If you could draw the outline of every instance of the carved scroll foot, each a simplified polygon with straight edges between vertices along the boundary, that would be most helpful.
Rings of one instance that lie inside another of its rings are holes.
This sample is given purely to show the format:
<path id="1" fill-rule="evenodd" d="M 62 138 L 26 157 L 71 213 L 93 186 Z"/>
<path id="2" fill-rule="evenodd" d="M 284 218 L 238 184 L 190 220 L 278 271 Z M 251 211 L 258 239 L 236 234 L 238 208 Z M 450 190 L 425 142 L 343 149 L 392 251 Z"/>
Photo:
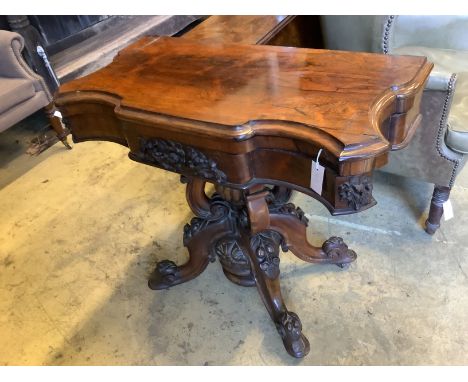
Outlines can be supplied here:
<path id="1" fill-rule="evenodd" d="M 259 293 L 282 339 L 286 351 L 292 356 L 298 358 L 304 357 L 310 350 L 310 344 L 306 337 L 302 334 L 302 325 L 298 316 L 293 312 L 288 311 L 281 294 L 279 277 L 280 273 L 279 265 L 280 261 L 279 256 L 279 249 L 282 239 L 281 235 L 274 231 L 269 230 L 260 232 L 252 236 L 249 243 L 244 244 L 249 247 L 247 252 L 250 259 L 251 268 L 254 276 Z M 243 241 L 248 241 L 245 237 Z"/>
<path id="2" fill-rule="evenodd" d="M 331 237 L 323 243 L 322 248 L 324 255 L 330 260 L 329 262 L 337 265 L 342 268 L 346 267 L 348 265 L 352 262 L 356 260 L 357 256 L 355 252 L 346 245 L 341 237 Z"/>
<path id="3" fill-rule="evenodd" d="M 213 260 L 212 249 L 213 245 L 221 238 L 232 231 L 233 227 L 233 212 L 230 206 L 227 202 L 216 196 L 208 200 L 204 194 L 204 182 L 194 181 L 190 180 L 187 189 L 187 198 L 191 207 L 200 216 L 192 218 L 191 223 L 184 226 L 183 243 L 187 247 L 189 254 L 189 259 L 185 264 L 178 266 L 173 262 L 169 260 L 164 260 L 158 263 L 155 270 L 150 277 L 148 284 L 150 288 L 155 290 L 164 289 L 191 280 L 201 274 L 206 268 L 209 262 Z"/>
<path id="4" fill-rule="evenodd" d="M 151 275 L 148 282 L 150 289 L 156 290 L 165 289 L 177 284 L 177 280 L 180 280 L 180 273 L 176 264 L 169 260 L 164 260 L 157 263 L 156 268 Z"/>
<path id="5" fill-rule="evenodd" d="M 148 284 L 150 288 L 156 290 L 163 289 L 192 280 L 203 272 L 206 268 L 209 262 L 213 260 L 210 250 L 213 243 L 228 232 L 230 228 L 230 223 L 226 216 L 218 210 L 216 213 L 205 219 L 199 218 L 193 218 L 191 224 L 187 224 L 184 228 L 184 244 L 187 248 L 189 253 L 189 259 L 185 264 L 178 266 L 173 262 L 169 260 L 164 260 L 158 263 L 155 270 L 150 277 Z"/>
<path id="6" fill-rule="evenodd" d="M 290 355 L 296 358 L 301 358 L 308 354 L 310 350 L 310 344 L 307 338 L 302 333 L 302 325 L 300 320 L 296 313 L 287 311 L 285 311 L 279 318 L 276 324 L 277 329 L 283 341 L 285 348 Z"/>

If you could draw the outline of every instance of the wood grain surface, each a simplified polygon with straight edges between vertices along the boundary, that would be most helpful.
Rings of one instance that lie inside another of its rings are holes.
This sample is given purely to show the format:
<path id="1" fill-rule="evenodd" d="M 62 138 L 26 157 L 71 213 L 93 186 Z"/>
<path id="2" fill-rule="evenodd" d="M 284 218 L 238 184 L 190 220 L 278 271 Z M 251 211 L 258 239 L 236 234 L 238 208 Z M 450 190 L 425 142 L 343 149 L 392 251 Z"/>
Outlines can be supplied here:
<path id="1" fill-rule="evenodd" d="M 233 44 L 211 44 L 165 37 L 147 37 L 122 51 L 112 64 L 84 78 L 69 82 L 61 87 L 60 95 L 72 92 L 92 92 L 112 95 L 122 110 L 139 111 L 172 117 L 181 120 L 203 122 L 210 135 L 218 135 L 237 140 L 247 139 L 255 135 L 285 136 L 300 139 L 323 140 L 323 146 L 338 157 L 376 155 L 388 149 L 390 133 L 384 136 L 383 122 L 395 113 L 407 113 L 410 105 L 419 94 L 431 67 L 423 57 L 389 56 L 376 54 Z M 415 117 L 401 128 L 403 132 L 394 144 L 402 143 Z M 406 99 L 400 110 L 396 110 L 395 101 L 397 97 Z"/>
<path id="2" fill-rule="evenodd" d="M 424 57 L 399 56 L 229 43 L 206 43 L 183 38 L 159 37 L 145 37 L 120 52 L 112 64 L 90 75 L 62 85 L 56 98 L 56 103 L 71 128 L 75 142 L 87 140 L 108 140 L 129 146 L 131 159 L 182 173 L 178 168 L 163 166 L 141 150 L 172 147 L 177 152 L 175 143 L 183 145 L 184 150 L 198 150 L 207 163 L 216 163 L 216 170 L 208 180 L 243 188 L 262 183 L 274 184 L 296 189 L 319 199 L 333 214 L 354 212 L 375 204 L 372 198 L 366 198 L 366 203 L 353 204 L 339 196 L 339 188 L 353 177 L 352 188 L 357 179 L 366 184 L 374 168 L 385 164 L 388 150 L 404 147 L 409 141 L 420 120 L 419 107 L 421 95 L 432 66 Z M 321 149 L 320 163 L 326 167 L 323 190 L 319 196 L 310 189 L 311 160 L 316 158 Z"/>
<path id="3" fill-rule="evenodd" d="M 211 16 L 195 28 L 184 35 L 183 38 L 188 38 L 197 41 L 223 43 L 262 44 L 284 28 L 289 23 L 294 19 L 294 16 L 268 16 L 248 15 L 242 16 L 221 15 L 217 16 Z"/>

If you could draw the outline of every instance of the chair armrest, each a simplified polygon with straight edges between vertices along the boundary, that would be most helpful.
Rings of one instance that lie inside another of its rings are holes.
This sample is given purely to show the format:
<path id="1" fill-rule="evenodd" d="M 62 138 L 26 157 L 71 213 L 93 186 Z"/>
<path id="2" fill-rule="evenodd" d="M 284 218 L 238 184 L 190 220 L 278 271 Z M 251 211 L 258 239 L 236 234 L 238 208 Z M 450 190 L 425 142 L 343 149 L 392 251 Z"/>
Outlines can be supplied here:
<path id="1" fill-rule="evenodd" d="M 430 75 L 426 84 L 425 90 L 442 91 L 448 91 L 450 87 L 454 87 L 454 79 L 456 75 L 455 73 L 451 73 L 443 71 L 439 71 L 435 69 L 433 69 Z"/>
<path id="2" fill-rule="evenodd" d="M 406 177 L 413 177 L 431 183 L 443 186 L 452 187 L 458 171 L 462 168 L 466 157 L 448 147 L 445 139 L 448 129 L 447 121 L 455 91 L 456 75 L 452 75 L 448 83 L 446 90 L 432 89 L 425 88 L 421 101 L 422 124 L 407 147 L 389 154 L 389 163 L 381 170 Z"/>
<path id="3" fill-rule="evenodd" d="M 43 78 L 34 72 L 28 65 L 23 58 L 21 52 L 24 46 L 24 40 L 22 36 L 16 33 L 3 30 L 0 30 L 0 77 L 15 78 L 22 78 L 29 79 L 33 82 L 36 92 L 43 91 L 51 102 L 52 100 L 52 96 Z"/>

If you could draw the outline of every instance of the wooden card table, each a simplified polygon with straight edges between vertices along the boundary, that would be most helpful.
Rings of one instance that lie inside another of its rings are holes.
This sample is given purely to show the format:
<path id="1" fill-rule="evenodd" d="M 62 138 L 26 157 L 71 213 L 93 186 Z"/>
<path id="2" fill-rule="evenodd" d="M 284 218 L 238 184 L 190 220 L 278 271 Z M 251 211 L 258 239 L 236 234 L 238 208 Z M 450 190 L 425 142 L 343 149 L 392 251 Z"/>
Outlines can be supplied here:
<path id="1" fill-rule="evenodd" d="M 90 75 L 64 84 L 56 95 L 56 103 L 73 135 L 74 141 L 107 140 L 127 146 L 132 160 L 181 174 L 189 206 L 196 216 L 184 227 L 183 242 L 190 255 L 187 264 L 177 265 L 169 259 L 159 262 L 149 281 L 150 289 L 163 289 L 188 281 L 198 276 L 217 257 L 228 280 L 243 286 L 256 286 L 289 354 L 302 358 L 310 349 L 297 314 L 287 310 L 280 291 L 280 249 L 291 252 L 302 260 L 313 263 L 330 263 L 343 266 L 355 260 L 357 255 L 338 237 L 331 237 L 320 247 L 313 247 L 306 239 L 307 220 L 302 210 L 288 202 L 292 189 L 303 192 L 324 204 L 332 214 L 347 214 L 362 211 L 376 204 L 372 194 L 372 171 L 386 162 L 388 150 L 405 147 L 420 122 L 419 105 L 424 85 L 433 65 L 421 57 L 397 56 L 267 46 L 197 42 L 190 39 L 163 37 L 145 37 L 122 51 L 110 65 Z M 214 183 L 217 192 L 210 197 L 204 191 L 206 182 Z"/>

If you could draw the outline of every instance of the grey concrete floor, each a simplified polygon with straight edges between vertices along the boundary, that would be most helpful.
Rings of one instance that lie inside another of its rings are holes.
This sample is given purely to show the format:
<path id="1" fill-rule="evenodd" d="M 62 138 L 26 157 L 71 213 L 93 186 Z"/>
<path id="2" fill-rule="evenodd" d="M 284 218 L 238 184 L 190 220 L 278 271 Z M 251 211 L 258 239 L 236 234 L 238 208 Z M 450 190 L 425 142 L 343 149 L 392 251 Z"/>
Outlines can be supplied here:
<path id="1" fill-rule="evenodd" d="M 31 145 L 31 143 L 35 138 L 40 137 L 42 142 L 45 134 L 53 134 L 53 130 L 51 129 L 43 111 L 40 110 L 21 121 L 14 126 L 0 133 L 0 189 L 12 182 L 52 154 L 52 150 L 43 151 L 40 155 L 31 156 L 26 154 Z"/>
<path id="2" fill-rule="evenodd" d="M 157 261 L 168 258 L 182 263 L 187 257 L 182 241 L 182 227 L 191 217 L 178 175 L 129 161 L 127 149 L 111 143 L 89 142 L 76 145 L 68 152 L 58 143 L 42 154 L 44 158 L 0 188 L 0 365 L 449 365 L 468 364 L 468 167 L 459 177 L 452 194 L 455 215 L 431 238 L 421 229 L 432 190 L 429 184 L 379 173 L 375 175 L 374 195 L 379 205 L 359 214 L 332 218 L 323 206 L 305 195 L 295 194 L 294 201 L 310 216 L 309 239 L 316 246 L 331 235 L 341 236 L 358 254 L 358 260 L 346 271 L 335 266 L 306 264 L 288 253 L 281 255 L 281 271 L 283 294 L 288 307 L 301 317 L 304 332 L 311 342 L 311 351 L 303 360 L 296 360 L 288 356 L 255 288 L 243 288 L 230 283 L 222 274 L 219 263 L 212 264 L 196 280 L 162 291 L 150 291 L 146 279 Z"/>

